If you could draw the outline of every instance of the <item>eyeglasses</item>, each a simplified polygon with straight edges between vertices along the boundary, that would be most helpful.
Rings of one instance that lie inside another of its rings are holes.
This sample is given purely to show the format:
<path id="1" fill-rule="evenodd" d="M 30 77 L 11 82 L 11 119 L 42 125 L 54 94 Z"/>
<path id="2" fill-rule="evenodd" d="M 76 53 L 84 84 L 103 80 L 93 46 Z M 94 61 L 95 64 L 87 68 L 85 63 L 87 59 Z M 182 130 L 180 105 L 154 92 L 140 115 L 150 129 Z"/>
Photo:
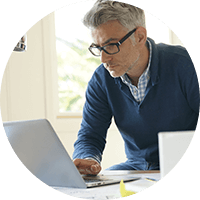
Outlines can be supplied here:
<path id="1" fill-rule="evenodd" d="M 93 44 L 88 48 L 91 53 L 95 56 L 100 56 L 101 54 L 102 49 L 105 53 L 106 53 L 110 55 L 112 55 L 118 53 L 120 50 L 119 46 L 128 38 L 136 31 L 136 28 L 134 29 L 127 34 L 117 43 L 111 43 L 102 47 L 98 46 L 97 46 L 94 44 Z"/>

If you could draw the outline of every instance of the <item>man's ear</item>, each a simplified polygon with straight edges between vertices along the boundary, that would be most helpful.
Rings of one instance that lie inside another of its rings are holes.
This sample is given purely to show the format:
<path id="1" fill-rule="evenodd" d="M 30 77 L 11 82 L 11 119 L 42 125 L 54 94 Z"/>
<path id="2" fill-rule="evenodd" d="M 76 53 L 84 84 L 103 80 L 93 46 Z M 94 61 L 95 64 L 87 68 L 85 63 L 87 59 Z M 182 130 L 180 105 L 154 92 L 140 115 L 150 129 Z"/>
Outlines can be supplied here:
<path id="1" fill-rule="evenodd" d="M 147 38 L 147 32 L 145 28 L 141 26 L 140 27 L 139 26 L 135 32 L 135 40 L 136 46 L 140 49 L 141 49 L 145 46 Z"/>

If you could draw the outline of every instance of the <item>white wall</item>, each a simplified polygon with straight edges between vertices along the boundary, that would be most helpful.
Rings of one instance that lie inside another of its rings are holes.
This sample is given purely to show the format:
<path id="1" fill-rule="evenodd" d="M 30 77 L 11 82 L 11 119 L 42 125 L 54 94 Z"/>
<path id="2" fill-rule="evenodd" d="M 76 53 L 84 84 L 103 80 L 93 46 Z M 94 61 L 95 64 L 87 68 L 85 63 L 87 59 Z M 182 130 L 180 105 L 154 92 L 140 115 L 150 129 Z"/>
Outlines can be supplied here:
<path id="1" fill-rule="evenodd" d="M 1 112 L 3 121 L 30 120 L 32 119 L 47 118 L 52 124 L 67 151 L 68 151 L 71 156 L 73 152 L 73 145 L 76 139 L 76 136 L 80 126 L 81 118 L 66 118 L 58 119 L 57 116 L 58 100 L 55 95 L 57 94 L 56 75 L 56 63 L 54 25 L 54 16 L 51 14 L 40 21 L 31 28 L 27 33 L 27 52 L 23 53 L 19 53 L 13 52 L 7 64 L 2 83 L 1 90 Z M 116 163 L 125 161 L 124 145 L 120 135 L 119 134 L 114 125 L 113 124 L 111 130 L 109 131 L 107 143 L 102 163 L 104 169 Z"/>
<path id="2" fill-rule="evenodd" d="M 43 118 L 45 117 L 45 104 L 44 81 L 43 58 L 42 36 L 41 33 L 41 22 L 39 22 L 29 31 L 27 35 L 29 39 L 28 42 L 28 51 L 24 53 L 18 53 L 14 52 L 12 53 L 5 70 L 3 79 L 2 88 L 1 99 L 2 117 L 3 121 L 9 121 L 30 119 Z"/>

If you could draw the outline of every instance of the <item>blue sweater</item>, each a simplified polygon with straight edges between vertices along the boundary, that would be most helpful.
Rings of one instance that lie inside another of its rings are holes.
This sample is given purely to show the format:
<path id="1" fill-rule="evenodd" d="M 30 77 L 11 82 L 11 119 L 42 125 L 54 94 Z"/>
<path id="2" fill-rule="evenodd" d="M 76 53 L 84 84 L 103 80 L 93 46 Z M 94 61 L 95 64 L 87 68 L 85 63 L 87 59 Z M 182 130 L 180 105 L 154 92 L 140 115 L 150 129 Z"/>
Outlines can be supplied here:
<path id="1" fill-rule="evenodd" d="M 199 113 L 199 86 L 195 70 L 191 60 L 187 52 L 183 47 L 177 46 L 173 46 L 162 44 L 155 44 L 153 40 L 149 38 L 152 45 L 152 58 L 150 66 L 150 79 L 148 83 L 144 99 L 141 103 L 137 103 L 131 93 L 127 85 L 122 82 L 121 78 L 115 78 L 111 77 L 108 71 L 101 65 L 97 68 L 88 84 L 86 95 L 86 100 L 83 112 L 83 118 L 80 130 L 78 134 L 78 138 L 74 145 L 75 150 L 72 158 L 81 158 L 92 157 L 100 162 L 102 158 L 102 154 L 106 143 L 106 134 L 111 122 L 112 116 L 125 142 L 125 151 L 128 160 L 132 163 L 142 163 L 139 169 L 144 170 L 143 163 L 157 163 L 159 166 L 158 141 L 158 132 L 165 131 L 190 130 L 195 130 Z"/>

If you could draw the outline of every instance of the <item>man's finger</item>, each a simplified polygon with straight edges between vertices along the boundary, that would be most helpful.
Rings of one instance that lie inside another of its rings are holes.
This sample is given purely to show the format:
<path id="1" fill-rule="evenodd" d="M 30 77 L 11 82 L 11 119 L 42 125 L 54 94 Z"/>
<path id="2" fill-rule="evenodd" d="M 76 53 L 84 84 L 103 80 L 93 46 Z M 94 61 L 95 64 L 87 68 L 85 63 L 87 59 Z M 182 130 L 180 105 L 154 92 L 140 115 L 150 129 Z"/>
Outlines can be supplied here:
<path id="1" fill-rule="evenodd" d="M 91 171 L 95 172 L 99 171 L 98 170 L 96 165 L 92 165 L 91 167 Z"/>
<path id="2" fill-rule="evenodd" d="M 81 164 L 82 160 L 83 159 L 76 159 L 72 162 L 74 162 L 75 166 L 77 166 L 77 167 Z"/>
<path id="3" fill-rule="evenodd" d="M 99 173 L 101 170 L 101 166 L 98 164 L 93 165 L 91 167 L 91 171 L 96 172 L 94 173 Z"/>
<path id="4" fill-rule="evenodd" d="M 75 165 L 81 174 L 90 174 L 94 175 L 98 174 L 101 170 L 101 167 L 97 161 L 86 159 L 76 159 L 73 161 Z"/>

